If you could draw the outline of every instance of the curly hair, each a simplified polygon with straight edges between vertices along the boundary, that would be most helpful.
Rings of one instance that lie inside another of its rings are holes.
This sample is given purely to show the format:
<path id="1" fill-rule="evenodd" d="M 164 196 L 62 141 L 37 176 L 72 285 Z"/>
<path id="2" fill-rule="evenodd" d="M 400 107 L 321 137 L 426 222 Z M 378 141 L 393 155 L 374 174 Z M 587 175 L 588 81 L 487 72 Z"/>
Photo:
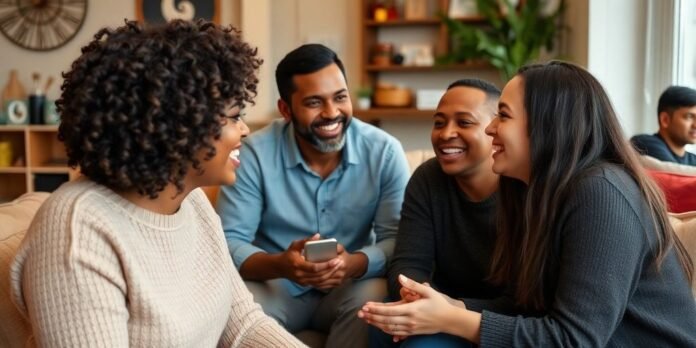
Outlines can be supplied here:
<path id="1" fill-rule="evenodd" d="M 169 183 L 174 184 L 179 192 L 183 192 L 185 176 L 190 168 L 202 173 L 200 154 L 205 153 L 203 160 L 208 160 L 215 156 L 213 142 L 220 137 L 225 108 L 253 104 L 258 80 L 256 74 L 262 61 L 257 55 L 257 50 L 241 40 L 240 31 L 232 27 L 223 27 L 201 20 L 192 22 L 176 20 L 165 25 L 145 28 L 133 21 L 126 21 L 125 25 L 116 29 L 101 29 L 90 43 L 82 49 L 82 55 L 73 62 L 70 71 L 63 73 L 62 94 L 56 105 L 63 119 L 59 128 L 59 139 L 65 144 L 70 167 L 78 166 L 81 172 L 92 180 L 117 191 L 135 190 L 154 199 Z"/>

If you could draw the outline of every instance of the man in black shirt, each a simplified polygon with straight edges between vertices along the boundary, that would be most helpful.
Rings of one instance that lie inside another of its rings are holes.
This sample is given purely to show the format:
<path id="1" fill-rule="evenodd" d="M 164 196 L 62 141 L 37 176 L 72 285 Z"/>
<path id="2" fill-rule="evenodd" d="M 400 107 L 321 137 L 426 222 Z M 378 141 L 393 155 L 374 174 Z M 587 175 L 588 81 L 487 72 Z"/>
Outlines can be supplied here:
<path id="1" fill-rule="evenodd" d="M 502 312 L 510 305 L 503 295 L 503 290 L 486 282 L 495 238 L 495 208 L 499 176 L 492 171 L 492 139 L 485 134 L 485 128 L 495 116 L 500 91 L 488 82 L 476 79 L 462 79 L 451 84 L 441 99 L 433 118 L 431 140 L 436 156 L 420 165 L 413 174 L 406 189 L 394 254 L 387 272 L 390 300 L 414 301 L 415 297 L 402 288 L 397 278 L 400 273 L 419 282 L 424 282 L 453 298 L 462 299 L 468 308 L 473 310 L 494 309 Z M 463 338 L 441 333 L 434 335 L 414 336 L 407 339 L 407 346 L 468 346 Z M 371 347 L 392 347 L 397 345 L 389 335 L 371 327 Z"/>
<path id="2" fill-rule="evenodd" d="M 677 86 L 671 86 L 664 91 L 658 102 L 658 115 L 659 129 L 658 133 L 651 135 L 646 134 L 634 136 L 631 141 L 636 149 L 642 154 L 650 156 L 663 161 L 675 162 L 681 164 L 696 166 L 696 155 L 686 151 L 685 146 L 696 142 L 696 90 L 687 87 Z"/>

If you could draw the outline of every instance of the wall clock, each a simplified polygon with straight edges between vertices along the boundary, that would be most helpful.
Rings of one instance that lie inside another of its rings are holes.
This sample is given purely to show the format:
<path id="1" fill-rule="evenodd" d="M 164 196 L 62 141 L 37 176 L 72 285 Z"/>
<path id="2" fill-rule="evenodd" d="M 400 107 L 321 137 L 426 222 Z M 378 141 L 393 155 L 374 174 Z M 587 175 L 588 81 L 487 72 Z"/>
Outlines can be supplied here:
<path id="1" fill-rule="evenodd" d="M 136 0 L 136 16 L 137 20 L 146 24 L 162 24 L 174 19 L 192 20 L 194 19 L 201 18 L 220 24 L 220 0 Z"/>
<path id="2" fill-rule="evenodd" d="M 87 0 L 0 0 L 0 32 L 12 42 L 24 48 L 39 51 L 48 51 L 62 46 L 72 39 L 82 26 L 87 12 Z"/>

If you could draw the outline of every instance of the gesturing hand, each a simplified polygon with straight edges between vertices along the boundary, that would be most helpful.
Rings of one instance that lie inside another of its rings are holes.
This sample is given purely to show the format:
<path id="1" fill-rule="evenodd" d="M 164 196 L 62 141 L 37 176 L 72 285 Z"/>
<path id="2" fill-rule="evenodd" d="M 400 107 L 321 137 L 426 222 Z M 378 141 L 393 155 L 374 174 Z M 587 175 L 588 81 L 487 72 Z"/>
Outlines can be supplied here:
<path id="1" fill-rule="evenodd" d="M 407 288 L 402 286 L 400 290 L 400 295 L 402 300 L 406 302 L 412 302 L 422 298 L 418 293 Z M 423 285 L 430 286 L 430 284 L 424 281 Z"/>
<path id="2" fill-rule="evenodd" d="M 427 285 L 420 284 L 400 275 L 399 280 L 402 286 L 420 298 L 412 302 L 405 300 L 389 303 L 367 302 L 359 312 L 358 316 L 387 333 L 393 335 L 397 339 L 412 335 L 431 334 L 442 332 L 447 332 L 452 325 L 452 319 L 457 317 L 456 312 L 467 309 L 462 302 L 452 299 L 448 296 L 438 292 Z"/>

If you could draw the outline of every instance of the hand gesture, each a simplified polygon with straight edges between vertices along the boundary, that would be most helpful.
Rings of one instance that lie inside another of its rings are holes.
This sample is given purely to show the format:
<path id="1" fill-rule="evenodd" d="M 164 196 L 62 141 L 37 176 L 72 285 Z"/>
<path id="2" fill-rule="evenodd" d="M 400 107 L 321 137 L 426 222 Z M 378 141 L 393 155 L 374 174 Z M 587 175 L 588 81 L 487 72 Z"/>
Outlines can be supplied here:
<path id="1" fill-rule="evenodd" d="M 401 274 L 399 280 L 402 286 L 420 298 L 412 302 L 404 300 L 388 303 L 367 302 L 357 315 L 372 325 L 393 336 L 398 340 L 413 335 L 432 334 L 440 332 L 452 333 L 449 328 L 463 323 L 453 323 L 453 319 L 457 319 L 457 313 L 467 309 L 461 301 L 455 300 L 433 289 L 429 286 L 412 281 Z"/>
<path id="2" fill-rule="evenodd" d="M 421 298 L 423 298 L 417 293 L 407 288 L 402 286 L 400 290 L 400 295 L 402 300 L 406 302 L 413 302 Z M 426 286 L 430 286 L 431 285 L 427 282 L 421 283 Z"/>

